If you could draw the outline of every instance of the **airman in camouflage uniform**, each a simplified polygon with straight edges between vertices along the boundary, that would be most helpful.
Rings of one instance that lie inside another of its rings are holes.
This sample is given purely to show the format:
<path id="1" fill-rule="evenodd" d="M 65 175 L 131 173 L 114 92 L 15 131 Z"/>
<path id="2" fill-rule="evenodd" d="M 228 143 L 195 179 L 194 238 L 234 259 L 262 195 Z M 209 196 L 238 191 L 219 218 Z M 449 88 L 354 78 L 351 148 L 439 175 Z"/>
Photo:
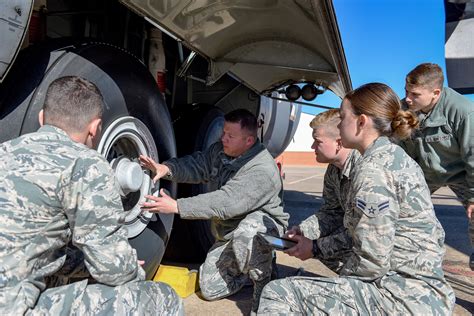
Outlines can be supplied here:
<path id="1" fill-rule="evenodd" d="M 185 219 L 210 219 L 212 232 L 217 240 L 208 253 L 205 261 L 200 268 L 200 284 L 202 296 L 208 300 L 216 300 L 233 294 L 240 290 L 250 278 L 254 283 L 254 304 L 252 309 L 256 310 L 261 289 L 270 280 L 272 268 L 272 248 L 256 233 L 260 232 L 278 236 L 282 235 L 287 226 L 289 215 L 283 212 L 283 191 L 280 173 L 271 155 L 256 137 L 257 128 L 255 116 L 246 110 L 237 110 L 226 114 L 222 140 L 210 146 L 207 150 L 159 164 L 146 157 L 141 157 L 142 163 L 157 175 L 155 179 L 168 175 L 173 181 L 191 183 L 210 183 L 216 186 L 217 190 L 192 197 L 173 200 L 168 196 L 160 197 L 147 196 L 154 202 L 145 203 L 144 208 L 150 211 L 165 213 L 176 213 Z"/>
<path id="2" fill-rule="evenodd" d="M 406 92 L 405 105 L 411 110 L 416 112 L 421 123 L 419 128 L 411 137 L 400 144 L 406 151 L 420 166 L 432 193 L 441 187 L 447 185 L 456 195 L 466 208 L 469 222 L 469 235 L 473 250 L 470 260 L 471 269 L 474 270 L 474 152 L 474 103 L 465 97 L 448 87 L 443 87 L 444 78 L 442 70 L 438 65 L 426 63 L 416 67 L 406 76 Z"/>
<path id="3" fill-rule="evenodd" d="M 352 247 L 352 241 L 343 224 L 344 213 L 348 209 L 350 182 L 350 172 L 360 155 L 358 151 L 342 147 L 339 131 L 337 127 L 340 121 L 339 109 L 332 109 L 319 114 L 309 123 L 313 130 L 312 134 L 314 141 L 311 147 L 315 152 L 317 162 L 329 164 L 325 173 L 323 189 L 323 205 L 316 213 L 303 221 L 299 225 L 288 230 L 285 235 L 289 238 L 296 240 L 298 244 L 285 252 L 290 255 L 305 260 L 313 256 L 313 246 L 320 250 L 314 256 L 331 269 L 337 273 L 342 266 L 345 257 L 349 254 Z"/>
<path id="4" fill-rule="evenodd" d="M 270 282 L 264 289 L 261 297 L 259 314 L 296 313 L 306 314 L 365 315 L 405 314 L 422 315 L 446 315 L 452 312 L 455 299 L 453 291 L 445 279 L 442 268 L 444 232 L 434 213 L 429 190 L 419 166 L 402 149 L 380 134 L 395 137 L 404 137 L 417 122 L 413 115 L 400 110 L 400 103 L 394 92 L 384 84 L 367 84 L 349 93 L 342 103 L 340 129 L 344 147 L 356 147 L 363 153 L 353 170 L 350 194 L 351 208 L 345 213 L 344 224 L 353 240 L 352 254 L 345 261 L 338 278 L 318 278 L 294 277 Z"/>
<path id="5" fill-rule="evenodd" d="M 113 173 L 107 161 L 95 151 L 89 148 L 98 134 L 102 104 L 100 93 L 93 84 L 77 77 L 63 77 L 53 82 L 47 92 L 44 113 L 40 117 L 40 122 L 46 123 L 37 132 L 25 135 L 0 145 L 0 237 L 0 315 L 30 314 L 34 315 L 151 314 L 183 314 L 182 302 L 173 290 L 167 285 L 144 280 L 145 276 L 144 270 L 138 265 L 136 252 L 128 242 L 124 221 L 124 212 Z M 63 128 L 48 125 L 69 111 L 70 118 L 62 116 Z M 79 130 L 74 130 L 74 124 L 80 124 L 81 120 L 86 120 L 86 126 Z M 60 104 L 60 100 L 69 102 L 70 107 Z M 68 275 L 81 281 L 70 282 Z M 59 106 L 66 112 L 56 112 Z"/>

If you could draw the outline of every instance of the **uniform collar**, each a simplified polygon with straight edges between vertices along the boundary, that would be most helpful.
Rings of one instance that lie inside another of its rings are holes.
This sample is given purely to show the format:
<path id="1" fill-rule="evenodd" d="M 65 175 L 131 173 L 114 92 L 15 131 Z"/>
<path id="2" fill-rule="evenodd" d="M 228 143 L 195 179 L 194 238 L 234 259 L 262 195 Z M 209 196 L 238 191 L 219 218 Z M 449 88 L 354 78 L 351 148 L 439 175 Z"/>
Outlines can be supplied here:
<path id="1" fill-rule="evenodd" d="M 231 158 L 225 154 L 223 150 L 221 152 L 222 156 L 222 160 L 224 164 L 229 165 L 236 166 L 234 167 L 239 168 L 255 156 L 266 147 L 257 139 L 254 145 L 244 153 L 240 156 L 235 158 Z"/>
<path id="2" fill-rule="evenodd" d="M 363 156 L 364 157 L 366 157 L 370 155 L 378 149 L 379 147 L 390 144 L 392 143 L 388 137 L 384 136 L 379 136 L 366 150 Z"/>
<path id="3" fill-rule="evenodd" d="M 39 132 L 51 133 L 56 134 L 61 137 L 64 138 L 64 137 L 70 140 L 71 140 L 69 136 L 65 131 L 58 127 L 50 125 L 44 125 L 38 129 L 38 133 Z"/>
<path id="4" fill-rule="evenodd" d="M 351 171 L 356 162 L 360 156 L 359 152 L 357 150 L 353 149 L 354 150 L 351 150 L 345 161 L 341 174 L 341 178 L 343 177 L 350 178 Z"/>
<path id="5" fill-rule="evenodd" d="M 418 114 L 420 121 L 420 128 L 441 126 L 446 123 L 446 119 L 443 114 L 443 110 L 442 106 L 445 102 L 446 96 L 446 88 L 443 88 L 440 97 L 435 105 L 431 110 L 431 111 L 425 114 L 420 111 Z"/>

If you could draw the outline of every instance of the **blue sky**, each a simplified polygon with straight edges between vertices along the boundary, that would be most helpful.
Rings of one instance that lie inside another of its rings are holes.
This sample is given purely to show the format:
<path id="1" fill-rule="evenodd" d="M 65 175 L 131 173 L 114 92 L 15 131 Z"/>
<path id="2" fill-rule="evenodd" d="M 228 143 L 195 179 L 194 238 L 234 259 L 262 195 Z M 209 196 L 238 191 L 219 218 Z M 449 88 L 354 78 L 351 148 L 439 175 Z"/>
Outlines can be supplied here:
<path id="1" fill-rule="evenodd" d="M 418 64 L 424 62 L 433 62 L 438 64 L 445 70 L 444 51 L 444 42 L 445 36 L 444 23 L 444 9 L 443 0 L 333 0 L 353 87 L 357 87 L 368 82 L 382 82 L 391 86 L 400 97 L 404 97 L 404 81 L 406 74 Z M 339 107 L 340 99 L 329 91 L 317 98 L 313 103 L 334 107 Z M 320 113 L 320 109 L 304 106 L 303 111 L 311 114 Z"/>

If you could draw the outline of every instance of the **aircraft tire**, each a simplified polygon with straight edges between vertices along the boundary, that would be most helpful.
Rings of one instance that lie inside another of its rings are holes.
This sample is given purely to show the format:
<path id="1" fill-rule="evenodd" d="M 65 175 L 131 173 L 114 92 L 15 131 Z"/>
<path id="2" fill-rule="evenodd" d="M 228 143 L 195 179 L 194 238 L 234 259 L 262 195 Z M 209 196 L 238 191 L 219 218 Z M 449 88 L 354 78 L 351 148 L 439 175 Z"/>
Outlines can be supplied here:
<path id="1" fill-rule="evenodd" d="M 153 78 L 146 68 L 138 59 L 122 49 L 104 43 L 75 43 L 60 41 L 56 41 L 45 44 L 36 45 L 21 52 L 5 82 L 0 85 L 0 140 L 4 141 L 39 129 L 38 114 L 42 106 L 47 87 L 55 79 L 64 76 L 76 75 L 87 79 L 96 84 L 103 95 L 106 106 L 103 115 L 103 132 L 98 149 L 110 162 L 126 158 L 135 163 L 139 154 L 149 155 L 157 160 L 162 161 L 176 156 L 176 145 L 169 112 Z M 145 194 L 151 194 L 159 188 L 152 184 L 149 172 L 144 172 L 142 185 L 138 191 L 127 194 L 122 197 L 127 214 L 134 214 L 128 223 L 129 233 L 133 230 L 134 237 L 129 239 L 133 247 L 137 250 L 138 258 L 145 261 L 144 268 L 148 278 L 152 278 L 159 266 L 167 244 L 173 223 L 173 216 L 167 215 L 141 214 L 138 204 Z M 168 181 L 160 181 L 159 187 L 168 189 L 172 196 L 176 196 L 176 185 Z"/>
<path id="2" fill-rule="evenodd" d="M 217 107 L 205 104 L 193 105 L 192 111 L 178 116 L 175 126 L 176 137 L 179 157 L 198 151 L 206 150 L 213 142 L 219 141 L 224 121 L 224 113 Z M 205 260 L 207 253 L 216 240 L 211 231 L 210 220 L 185 220 L 175 216 L 175 223 L 168 248 L 165 253 L 165 259 L 171 261 L 201 263 Z M 179 184 L 178 191 L 180 197 L 184 197 L 193 196 L 215 190 L 218 188 L 210 184 Z"/>

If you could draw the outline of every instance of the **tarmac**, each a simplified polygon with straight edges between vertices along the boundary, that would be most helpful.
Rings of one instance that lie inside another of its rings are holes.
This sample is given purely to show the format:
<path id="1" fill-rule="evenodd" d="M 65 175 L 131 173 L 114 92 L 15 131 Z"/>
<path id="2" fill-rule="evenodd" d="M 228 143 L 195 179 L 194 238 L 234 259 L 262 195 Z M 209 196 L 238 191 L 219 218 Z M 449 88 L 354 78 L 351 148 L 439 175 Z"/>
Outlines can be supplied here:
<path id="1" fill-rule="evenodd" d="M 435 206 L 436 214 L 444 228 L 446 233 L 446 253 L 443 264 L 444 274 L 456 293 L 456 306 L 453 315 L 474 315 L 474 271 L 471 271 L 468 265 L 468 256 L 471 250 L 467 230 L 468 224 L 465 210 L 455 198 L 453 193 L 448 188 L 441 188 L 432 197 Z M 290 214 L 290 227 L 297 224 L 314 213 L 320 206 L 322 202 L 322 194 L 324 167 L 294 166 L 285 166 L 284 192 L 285 208 Z M 250 315 L 252 295 L 252 286 L 244 287 L 239 293 L 227 298 L 211 302 L 201 299 L 198 292 L 184 299 L 185 311 L 187 315 Z M 304 261 L 297 259 L 277 250 L 277 261 L 280 278 L 297 275 L 331 277 L 336 275 L 316 259 L 311 259 Z M 197 269 L 198 265 L 187 265 L 191 269 Z"/>

